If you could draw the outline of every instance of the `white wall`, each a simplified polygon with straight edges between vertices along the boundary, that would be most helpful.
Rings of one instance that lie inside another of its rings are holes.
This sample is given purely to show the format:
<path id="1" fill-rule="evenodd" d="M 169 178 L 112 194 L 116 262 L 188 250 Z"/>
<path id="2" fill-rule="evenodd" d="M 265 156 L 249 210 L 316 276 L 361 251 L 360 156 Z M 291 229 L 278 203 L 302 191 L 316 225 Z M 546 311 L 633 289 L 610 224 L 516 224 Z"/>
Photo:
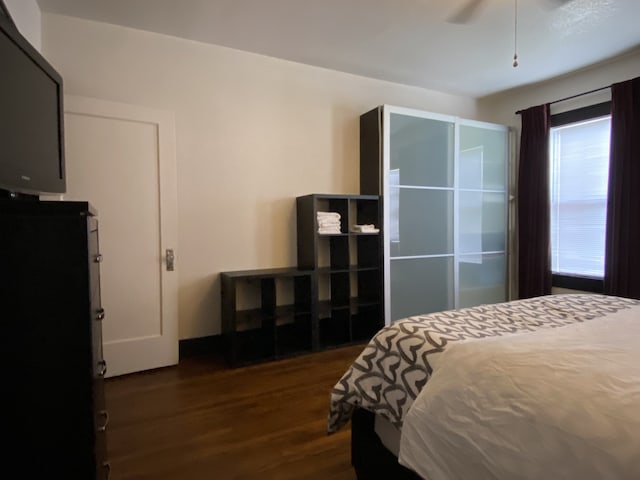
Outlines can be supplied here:
<path id="1" fill-rule="evenodd" d="M 370 79 L 157 34 L 45 13 L 43 17 L 43 48 L 47 57 L 63 76 L 67 93 L 175 111 L 177 140 L 179 227 L 180 339 L 220 333 L 219 278 L 220 271 L 291 266 L 296 264 L 295 197 L 310 193 L 359 193 L 359 115 L 380 104 L 387 103 L 476 119 L 476 102 L 472 99 Z"/>
<path id="2" fill-rule="evenodd" d="M 13 20 L 21 34 L 38 50 L 41 50 L 41 11 L 36 0 L 4 0 Z"/>

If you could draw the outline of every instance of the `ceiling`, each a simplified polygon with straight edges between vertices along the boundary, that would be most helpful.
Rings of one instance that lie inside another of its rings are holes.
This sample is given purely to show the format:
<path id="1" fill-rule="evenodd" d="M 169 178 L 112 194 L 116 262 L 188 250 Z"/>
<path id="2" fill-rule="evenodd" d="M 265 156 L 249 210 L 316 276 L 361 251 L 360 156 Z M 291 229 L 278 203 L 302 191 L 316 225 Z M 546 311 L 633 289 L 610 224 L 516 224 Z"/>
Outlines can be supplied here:
<path id="1" fill-rule="evenodd" d="M 473 97 L 480 97 L 515 87 L 551 78 L 640 49 L 640 0 L 572 0 L 565 3 L 558 0 L 517 0 L 517 37 L 515 33 L 515 0 L 168 0 L 37 0 L 43 13 L 56 13 L 171 35 L 384 80 Z M 453 23 L 454 15 L 470 1 L 480 5 L 468 23 Z M 512 66 L 516 37 L 519 67 Z"/>

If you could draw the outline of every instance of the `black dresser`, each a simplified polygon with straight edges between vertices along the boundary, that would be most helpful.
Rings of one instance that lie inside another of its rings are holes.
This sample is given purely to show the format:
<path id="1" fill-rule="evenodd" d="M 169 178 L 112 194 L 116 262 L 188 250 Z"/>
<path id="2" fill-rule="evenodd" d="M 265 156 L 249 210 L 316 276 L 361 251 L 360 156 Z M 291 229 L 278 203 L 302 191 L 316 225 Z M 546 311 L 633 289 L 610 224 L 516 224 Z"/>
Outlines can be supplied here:
<path id="1" fill-rule="evenodd" d="M 16 478 L 108 479 L 110 467 L 107 458 L 106 430 L 109 418 L 105 405 L 103 383 L 106 367 L 102 352 L 102 321 L 104 317 L 100 299 L 100 261 L 97 214 L 87 202 L 51 202 L 0 200 L 0 336 L 2 375 L 0 379 L 0 397 L 4 446 L 1 450 L 3 470 L 16 472 Z"/>

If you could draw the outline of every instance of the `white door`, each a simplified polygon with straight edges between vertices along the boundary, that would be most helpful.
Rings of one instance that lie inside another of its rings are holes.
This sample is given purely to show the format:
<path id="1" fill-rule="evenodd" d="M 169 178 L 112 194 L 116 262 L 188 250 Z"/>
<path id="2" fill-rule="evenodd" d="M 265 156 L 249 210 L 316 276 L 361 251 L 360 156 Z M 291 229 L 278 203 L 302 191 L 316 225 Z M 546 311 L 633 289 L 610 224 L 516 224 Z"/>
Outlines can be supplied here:
<path id="1" fill-rule="evenodd" d="M 102 304 L 106 314 L 103 324 L 104 357 L 107 362 L 107 377 L 171 365 L 178 363 L 177 291 L 177 271 L 167 271 L 167 249 L 177 250 L 177 220 L 175 130 L 173 117 L 170 112 L 76 96 L 65 96 L 65 131 L 67 190 L 64 200 L 88 200 L 98 212 L 100 250 L 104 260 L 101 266 L 101 286 Z"/>

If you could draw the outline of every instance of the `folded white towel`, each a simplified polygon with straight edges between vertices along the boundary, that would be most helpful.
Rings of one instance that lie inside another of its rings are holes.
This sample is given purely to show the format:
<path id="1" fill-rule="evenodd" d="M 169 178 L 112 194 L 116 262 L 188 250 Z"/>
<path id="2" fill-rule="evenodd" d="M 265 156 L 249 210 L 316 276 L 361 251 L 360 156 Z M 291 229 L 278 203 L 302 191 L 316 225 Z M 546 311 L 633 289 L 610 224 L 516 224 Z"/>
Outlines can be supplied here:
<path id="1" fill-rule="evenodd" d="M 366 233 L 378 233 L 379 231 L 380 230 L 376 228 L 374 224 L 369 224 L 357 225 L 358 224 L 351 226 L 351 231 L 353 232 Z"/>
<path id="2" fill-rule="evenodd" d="M 338 234 L 342 233 L 341 228 L 341 216 L 338 212 L 334 212 L 318 211 L 317 216 L 318 234 Z"/>
<path id="3" fill-rule="evenodd" d="M 319 234 L 338 234 L 342 233 L 340 227 L 321 227 L 317 230 Z"/>
<path id="4" fill-rule="evenodd" d="M 326 220 L 320 219 L 317 220 L 319 226 L 336 226 L 340 227 L 341 223 L 340 220 L 334 220 L 328 219 Z"/>
<path id="5" fill-rule="evenodd" d="M 335 218 L 340 219 L 341 217 L 340 213 L 334 212 L 330 212 L 318 211 L 317 213 L 317 217 L 318 219 L 323 218 Z"/>

